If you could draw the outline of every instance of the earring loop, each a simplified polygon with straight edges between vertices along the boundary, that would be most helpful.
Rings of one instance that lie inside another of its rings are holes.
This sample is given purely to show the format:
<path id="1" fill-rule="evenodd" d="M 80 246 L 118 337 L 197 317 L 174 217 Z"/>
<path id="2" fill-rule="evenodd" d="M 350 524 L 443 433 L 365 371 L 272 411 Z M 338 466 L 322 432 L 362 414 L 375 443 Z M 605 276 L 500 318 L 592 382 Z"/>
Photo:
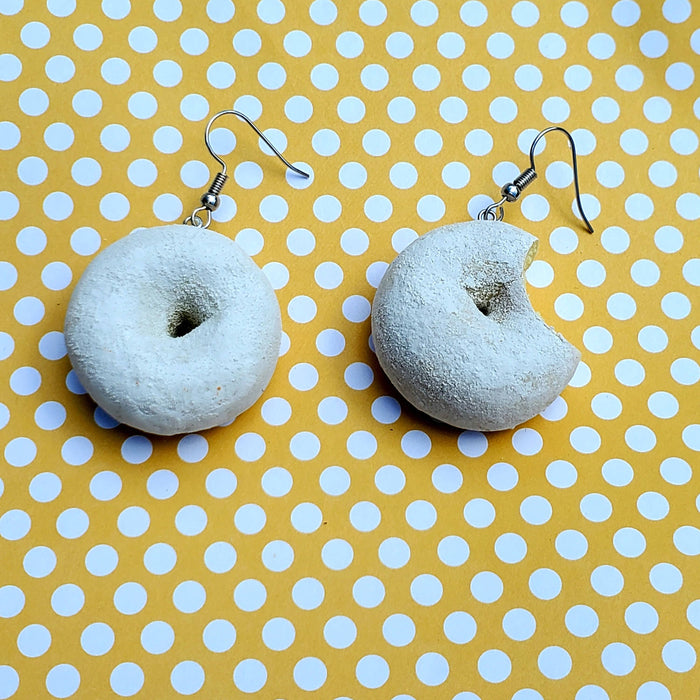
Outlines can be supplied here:
<path id="1" fill-rule="evenodd" d="M 507 183 L 501 188 L 502 199 L 489 205 L 478 214 L 477 219 L 482 220 L 502 220 L 504 215 L 503 203 L 517 201 L 523 191 L 537 176 L 534 159 L 537 144 L 548 132 L 557 131 L 564 133 L 568 140 L 572 151 L 572 160 L 576 202 L 580 214 L 589 232 L 593 234 L 594 230 L 584 212 L 580 196 L 577 157 L 575 145 L 573 138 L 567 130 L 559 126 L 550 126 L 539 132 L 531 144 L 529 153 L 530 161 L 530 166 L 516 177 L 513 182 Z"/>
<path id="2" fill-rule="evenodd" d="M 228 178 L 226 162 L 213 149 L 210 139 L 210 134 L 212 126 L 217 119 L 225 115 L 235 115 L 247 123 L 285 165 L 289 169 L 305 178 L 309 178 L 310 174 L 290 163 L 270 141 L 251 119 L 242 112 L 235 110 L 223 110 L 214 115 L 207 124 L 204 138 L 205 144 L 212 157 L 220 164 L 221 170 L 215 176 L 207 191 L 200 198 L 201 206 L 194 209 L 191 215 L 186 218 L 183 223 L 203 228 L 208 228 L 212 220 L 212 212 L 218 208 L 220 203 L 219 195 Z M 200 212 L 207 212 L 206 222 L 199 216 Z"/>

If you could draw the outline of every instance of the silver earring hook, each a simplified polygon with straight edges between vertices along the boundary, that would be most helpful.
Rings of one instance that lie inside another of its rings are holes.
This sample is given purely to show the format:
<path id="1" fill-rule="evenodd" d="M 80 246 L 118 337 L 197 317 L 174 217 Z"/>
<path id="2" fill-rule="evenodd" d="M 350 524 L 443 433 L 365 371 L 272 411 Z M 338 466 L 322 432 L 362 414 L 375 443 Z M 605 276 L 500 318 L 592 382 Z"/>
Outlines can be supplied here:
<path id="1" fill-rule="evenodd" d="M 191 215 L 184 220 L 184 224 L 190 224 L 197 227 L 208 228 L 212 220 L 212 214 L 220 205 L 219 195 L 228 177 L 226 163 L 213 149 L 210 139 L 210 134 L 213 123 L 220 117 L 226 115 L 235 115 L 247 123 L 268 146 L 281 161 L 290 169 L 305 178 L 309 178 L 310 174 L 290 163 L 270 141 L 247 115 L 237 110 L 223 110 L 214 115 L 209 121 L 205 130 L 205 144 L 212 157 L 220 164 L 221 170 L 214 178 L 208 190 L 202 196 L 200 200 L 202 205 L 194 210 Z M 206 221 L 201 220 L 199 213 L 204 211 L 208 214 Z"/>
<path id="2" fill-rule="evenodd" d="M 576 148 L 573 138 L 567 130 L 559 126 L 550 126 L 539 132 L 531 144 L 529 155 L 530 159 L 530 167 L 525 170 L 512 182 L 505 184 L 501 189 L 502 199 L 488 206 L 479 213 L 477 218 L 481 220 L 502 220 L 504 216 L 504 209 L 503 205 L 507 202 L 513 202 L 518 200 L 522 192 L 537 176 L 534 159 L 537 144 L 544 135 L 552 131 L 560 131 L 566 135 L 572 151 L 572 159 L 576 201 L 579 212 L 589 232 L 593 234 L 594 230 L 584 212 L 580 195 Z"/>

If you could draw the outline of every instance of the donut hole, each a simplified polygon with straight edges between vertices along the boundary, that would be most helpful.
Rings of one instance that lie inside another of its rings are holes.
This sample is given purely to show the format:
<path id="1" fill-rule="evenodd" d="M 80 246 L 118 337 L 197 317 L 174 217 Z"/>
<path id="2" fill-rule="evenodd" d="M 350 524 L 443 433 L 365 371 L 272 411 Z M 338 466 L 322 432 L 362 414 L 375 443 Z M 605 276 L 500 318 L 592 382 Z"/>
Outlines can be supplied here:
<path id="1" fill-rule="evenodd" d="M 499 299 L 504 292 L 505 285 L 501 283 L 495 283 L 483 286 L 478 289 L 467 287 L 467 291 L 473 303 L 481 314 L 488 317 L 492 314 L 499 303 Z"/>
<path id="2" fill-rule="evenodd" d="M 179 338 L 188 334 L 201 325 L 206 319 L 203 314 L 199 313 L 200 309 L 189 309 L 181 308 L 175 310 L 169 319 L 168 326 L 168 336 L 175 338 Z"/>
<path id="3" fill-rule="evenodd" d="M 191 289 L 184 288 L 177 297 L 168 314 L 167 323 L 167 334 L 173 338 L 180 338 L 186 336 L 207 321 L 216 311 L 216 303 L 204 289 Z"/>

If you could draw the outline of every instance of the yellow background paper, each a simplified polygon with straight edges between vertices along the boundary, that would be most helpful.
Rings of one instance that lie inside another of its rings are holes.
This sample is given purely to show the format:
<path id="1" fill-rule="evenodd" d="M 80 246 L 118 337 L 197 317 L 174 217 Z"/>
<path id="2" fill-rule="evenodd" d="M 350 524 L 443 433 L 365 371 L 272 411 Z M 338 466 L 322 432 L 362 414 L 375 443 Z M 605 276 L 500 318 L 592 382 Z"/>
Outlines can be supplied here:
<path id="1" fill-rule="evenodd" d="M 698 187 L 698 15 L 688 2 L 427 2 L 232 2 L 0 0 L 2 92 L 0 414 L 0 698 L 169 696 L 297 698 L 638 698 L 697 698 L 700 627 L 697 383 Z M 184 218 L 216 172 L 202 141 L 207 118 L 233 106 L 254 118 L 289 159 L 313 171 L 311 182 L 301 181 L 260 149 L 252 132 L 232 116 L 219 120 L 214 137 L 232 172 L 213 229 L 239 241 L 277 287 L 286 339 L 275 376 L 260 402 L 229 426 L 186 437 L 149 438 L 114 423 L 91 403 L 70 372 L 60 330 L 72 286 L 97 251 L 136 228 Z M 435 424 L 398 399 L 370 351 L 368 308 L 384 268 L 411 239 L 440 224 L 473 218 L 525 165 L 532 137 L 552 122 L 572 130 L 578 146 L 583 204 L 597 231 L 589 236 L 574 215 L 569 149 L 560 134 L 549 135 L 536 163 L 540 177 L 505 218 L 540 238 L 539 256 L 527 274 L 533 306 L 584 353 L 573 383 L 545 413 L 517 430 L 483 436 Z"/>

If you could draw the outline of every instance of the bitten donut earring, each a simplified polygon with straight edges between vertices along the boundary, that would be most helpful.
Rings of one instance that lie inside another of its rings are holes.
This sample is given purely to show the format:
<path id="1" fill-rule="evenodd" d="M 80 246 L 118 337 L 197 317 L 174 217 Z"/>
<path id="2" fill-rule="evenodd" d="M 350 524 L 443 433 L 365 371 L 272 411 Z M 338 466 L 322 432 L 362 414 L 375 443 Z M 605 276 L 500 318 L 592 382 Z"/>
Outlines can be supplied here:
<path id="1" fill-rule="evenodd" d="M 413 242 L 390 264 L 376 292 L 372 312 L 373 341 L 380 365 L 399 392 L 418 409 L 436 419 L 459 428 L 480 431 L 509 429 L 528 420 L 547 407 L 568 384 L 580 360 L 580 353 L 534 311 L 527 294 L 523 274 L 535 256 L 538 242 L 534 236 L 502 221 L 504 203 L 516 201 L 522 190 L 536 178 L 534 155 L 537 143 L 548 131 L 563 131 L 571 144 L 577 207 L 591 234 L 593 230 L 583 211 L 580 198 L 575 146 L 571 135 L 562 127 L 549 127 L 538 134 L 530 149 L 530 167 L 501 189 L 502 199 L 483 210 L 476 221 L 447 225 L 430 231 Z"/>
<path id="2" fill-rule="evenodd" d="M 87 267 L 72 293 L 65 318 L 65 338 L 70 360 L 79 380 L 96 403 L 120 422 L 149 433 L 168 435 L 207 429 L 234 419 L 258 400 L 272 376 L 278 357 L 281 332 L 280 310 L 274 291 L 262 271 L 233 240 L 207 229 L 219 204 L 219 194 L 227 178 L 225 162 L 212 150 L 209 136 L 213 122 L 223 115 L 235 115 L 249 124 L 289 169 L 304 177 L 310 176 L 287 161 L 245 114 L 227 109 L 215 115 L 207 124 L 204 143 L 222 167 L 192 215 L 181 224 L 138 229 L 104 249 Z"/>

